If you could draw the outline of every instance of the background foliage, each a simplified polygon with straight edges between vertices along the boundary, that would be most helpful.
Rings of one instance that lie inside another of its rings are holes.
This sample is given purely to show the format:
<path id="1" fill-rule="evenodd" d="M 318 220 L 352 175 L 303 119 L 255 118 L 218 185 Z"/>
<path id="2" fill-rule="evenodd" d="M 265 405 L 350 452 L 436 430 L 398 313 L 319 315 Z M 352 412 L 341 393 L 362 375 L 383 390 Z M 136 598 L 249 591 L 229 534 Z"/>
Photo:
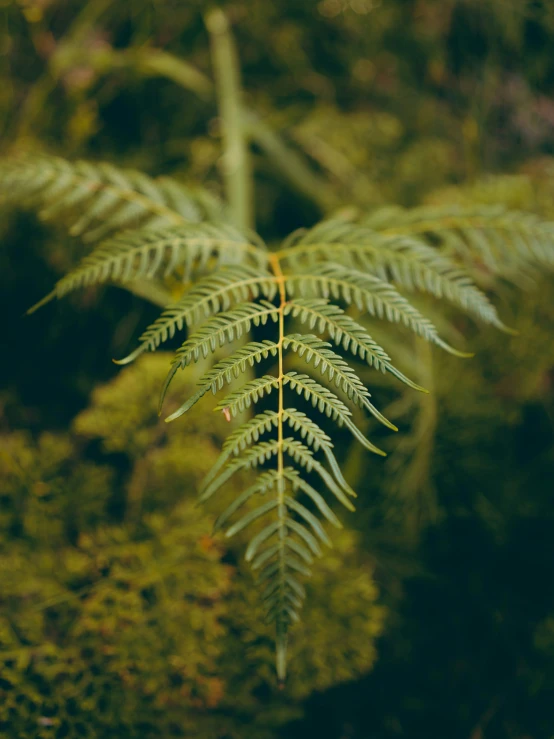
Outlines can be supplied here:
<path id="1" fill-rule="evenodd" d="M 7 360 L 1 366 L 0 721 L 9 736 L 263 736 L 504 738 L 551 737 L 554 694 L 553 508 L 554 441 L 552 281 L 536 274 L 521 276 L 525 298 L 501 281 L 498 304 L 505 321 L 520 331 L 516 338 L 471 328 L 468 344 L 478 357 L 464 361 L 419 348 L 419 381 L 435 391 L 429 398 L 381 390 L 390 401 L 387 414 L 401 427 L 385 463 L 343 445 L 344 471 L 364 496 L 354 521 L 358 535 L 341 534 L 316 569 L 304 618 L 293 643 L 294 669 L 284 694 L 274 692 L 270 641 L 258 636 L 259 606 L 237 552 L 209 536 L 213 515 L 193 505 L 195 486 L 215 458 L 224 420 L 203 414 L 168 428 L 158 422 L 154 401 L 168 361 L 163 355 L 142 357 L 137 365 L 119 371 L 108 360 L 124 354 L 157 310 L 116 288 L 89 292 L 2 328 Z M 387 203 L 500 203 L 554 217 L 554 103 L 552 99 L 554 14 L 550 3 L 485 0 L 329 0 L 301 3 L 224 2 L 237 36 L 254 140 L 257 226 L 269 241 L 326 213 Z M 221 154 L 202 2 L 71 2 L 0 1 L 0 114 L 4 150 L 41 148 L 70 157 L 102 158 L 219 190 Z M 1 270 L 3 315 L 20 316 L 80 255 L 82 246 L 20 214 L 2 217 Z"/>

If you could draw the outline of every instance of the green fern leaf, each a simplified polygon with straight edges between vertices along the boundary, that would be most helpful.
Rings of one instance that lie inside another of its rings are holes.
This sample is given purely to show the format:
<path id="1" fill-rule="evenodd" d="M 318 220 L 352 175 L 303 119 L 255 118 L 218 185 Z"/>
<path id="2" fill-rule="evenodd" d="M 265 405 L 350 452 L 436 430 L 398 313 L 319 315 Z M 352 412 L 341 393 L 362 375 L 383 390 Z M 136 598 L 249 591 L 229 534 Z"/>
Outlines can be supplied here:
<path id="1" fill-rule="evenodd" d="M 227 480 L 238 471 L 258 466 L 269 459 L 279 451 L 279 444 L 277 440 L 271 441 L 264 441 L 250 448 L 244 450 L 240 458 L 234 459 L 228 463 L 225 469 L 205 486 L 201 492 L 199 500 L 203 502 L 211 498 L 214 493 L 218 491 Z"/>
<path id="2" fill-rule="evenodd" d="M 187 412 L 208 392 L 215 393 L 233 383 L 216 407 L 229 419 L 248 410 L 276 390 L 277 409 L 258 413 L 232 431 L 201 489 L 200 500 L 210 500 L 234 475 L 248 472 L 251 481 L 216 518 L 213 529 L 231 537 L 246 530 L 253 531 L 244 556 L 257 574 L 268 621 L 275 623 L 278 677 L 285 679 L 288 629 L 298 616 L 306 592 L 297 577 L 310 575 L 310 565 L 331 541 L 323 523 L 342 526 L 319 487 L 352 511 L 354 492 L 343 475 L 329 435 L 307 414 L 285 403 L 285 394 L 295 392 L 337 425 L 345 427 L 368 450 L 383 455 L 356 426 L 352 411 L 333 391 L 306 374 L 286 370 L 287 355 L 292 352 L 320 371 L 324 378 L 355 405 L 366 410 L 389 428 L 397 428 L 372 405 L 370 392 L 340 352 L 349 352 L 380 372 L 388 372 L 412 389 L 423 390 L 396 368 L 386 351 L 336 303 L 352 305 L 376 318 L 407 326 L 410 331 L 454 354 L 465 356 L 442 341 L 434 324 L 423 315 L 395 287 L 426 292 L 506 331 L 491 302 L 459 266 L 472 260 L 487 265 L 493 273 L 531 263 L 553 266 L 553 227 L 531 216 L 494 209 L 386 209 L 372 214 L 364 222 L 328 221 L 290 236 L 278 251 L 269 252 L 256 234 L 241 234 L 230 226 L 214 225 L 221 210 L 206 191 L 190 191 L 169 178 L 153 179 L 138 172 L 100 163 L 68 162 L 51 157 L 13 159 L 0 167 L 0 191 L 5 199 L 38 208 L 43 218 L 59 218 L 88 241 L 110 236 L 56 285 L 48 300 L 89 284 L 115 282 L 153 287 L 160 291 L 162 278 L 197 281 L 142 334 L 138 348 L 120 363 L 130 362 L 145 350 L 154 350 L 178 332 L 199 323 L 177 350 L 161 392 L 160 407 L 176 372 L 245 336 L 256 326 L 276 327 L 274 340 L 250 341 L 215 363 L 200 378 L 196 390 L 166 421 L 172 421 Z M 275 374 L 243 378 L 247 370 L 275 357 Z M 312 333 L 285 333 L 285 323 L 292 319 L 307 326 Z M 285 425 L 301 438 L 285 437 Z M 334 341 L 337 352 L 324 338 Z"/>
<path id="3" fill-rule="evenodd" d="M 349 510 L 353 511 L 354 507 L 350 501 L 345 495 L 342 489 L 333 479 L 319 461 L 315 459 L 311 450 L 299 441 L 291 437 L 284 439 L 282 445 L 284 451 L 288 454 L 299 464 L 306 468 L 308 472 L 314 471 L 319 475 L 327 487 L 344 506 Z M 351 497 L 356 497 L 355 493 L 349 488 L 347 491 Z"/>
<path id="4" fill-rule="evenodd" d="M 279 501 L 276 498 L 263 504 L 246 514 L 238 521 L 226 531 L 225 536 L 229 538 L 233 536 L 241 531 L 257 519 L 275 509 L 279 505 Z"/>
<path id="5" fill-rule="evenodd" d="M 205 373 L 198 383 L 201 387 L 197 394 L 199 400 L 209 389 L 214 394 L 223 387 L 225 383 L 230 383 L 241 374 L 245 372 L 247 367 L 252 367 L 257 363 L 271 355 L 275 357 L 279 345 L 268 340 L 262 342 L 251 342 L 238 350 L 229 357 L 222 360 L 215 365 L 213 369 Z M 180 366 L 178 361 L 173 364 L 164 384 L 160 400 L 160 410 L 172 379 Z M 167 418 L 167 422 L 175 420 L 192 407 L 189 399 L 176 411 Z"/>
<path id="6" fill-rule="evenodd" d="M 284 385 L 288 385 L 300 395 L 304 396 L 306 400 L 310 401 L 318 410 L 334 420 L 340 425 L 346 426 L 356 439 L 367 449 L 384 457 L 385 453 L 370 442 L 357 427 L 351 419 L 351 412 L 343 402 L 331 391 L 306 374 L 300 374 L 291 370 L 283 377 Z"/>
<path id="7" fill-rule="evenodd" d="M 232 310 L 218 314 L 205 323 L 177 350 L 175 360 L 181 368 L 188 366 L 191 362 L 200 360 L 201 355 L 205 358 L 219 347 L 238 339 L 245 333 L 249 332 L 252 325 L 256 326 L 265 325 L 269 318 L 276 322 L 278 318 L 278 309 L 266 300 L 259 303 L 245 303 L 235 306 Z"/>
<path id="8" fill-rule="evenodd" d="M 61 298 L 70 292 L 90 285 L 111 282 L 123 284 L 142 279 L 151 280 L 161 275 L 166 278 L 179 272 L 183 281 L 189 281 L 193 269 L 204 270 L 211 257 L 215 258 L 216 266 L 239 264 L 248 259 L 262 265 L 267 260 L 260 248 L 247 241 L 231 227 L 217 227 L 210 224 L 175 227 L 163 230 L 130 231 L 102 243 L 75 268 L 59 281 L 52 292 L 29 311 L 31 313 L 50 299 Z"/>
<path id="9" fill-rule="evenodd" d="M 552 224 L 544 222 L 534 214 L 508 210 L 502 205 L 463 208 L 458 206 L 440 207 L 421 207 L 409 210 L 398 208 L 387 218 L 379 218 L 378 212 L 363 220 L 363 224 L 375 228 L 389 235 L 416 235 L 429 243 L 438 243 L 461 255 L 470 254 L 478 258 L 495 273 L 503 273 L 509 268 L 514 268 L 526 262 L 539 264 L 550 268 L 554 267 L 554 230 Z M 375 218 L 378 225 L 373 225 Z"/>
<path id="10" fill-rule="evenodd" d="M 254 496 L 259 494 L 264 495 L 275 486 L 278 476 L 277 471 L 273 470 L 261 473 L 255 483 L 248 488 L 239 495 L 233 501 L 217 518 L 214 524 L 213 531 L 215 533 L 220 530 L 232 515 L 249 500 Z"/>
<path id="11" fill-rule="evenodd" d="M 290 483 L 293 490 L 299 490 L 307 495 L 317 507 L 324 517 L 333 525 L 337 528 L 342 528 L 342 525 L 319 492 L 301 478 L 298 471 L 291 467 L 284 468 L 284 476 Z"/>
<path id="12" fill-rule="evenodd" d="M 326 300 L 318 299 L 296 299 L 288 302 L 285 308 L 285 314 L 290 314 L 309 324 L 310 329 L 318 328 L 319 333 L 328 332 L 337 345 L 341 345 L 346 350 L 350 350 L 354 356 L 358 355 L 370 365 L 383 372 L 389 372 L 402 382 L 412 388 L 424 392 L 428 392 L 408 378 L 393 365 L 390 358 L 384 350 L 373 340 L 364 327 L 345 314 L 343 310 Z"/>
<path id="13" fill-rule="evenodd" d="M 252 297 L 257 298 L 261 295 L 270 300 L 274 298 L 277 291 L 276 278 L 268 272 L 242 265 L 225 268 L 199 281 L 183 295 L 179 302 L 165 309 L 161 316 L 145 330 L 139 340 L 141 343 L 137 349 L 117 363 L 126 364 L 134 360 L 146 350 L 153 350 L 175 335 L 177 330 L 182 330 L 185 324 L 189 326 L 222 310 L 227 310 L 233 301 L 244 301 Z"/>
<path id="14" fill-rule="evenodd" d="M 276 377 L 268 375 L 250 381 L 237 390 L 230 393 L 216 406 L 214 410 L 228 411 L 230 416 L 234 416 L 244 411 L 265 395 L 270 393 L 274 389 L 278 387 L 278 381 Z"/>
<path id="15" fill-rule="evenodd" d="M 436 327 L 413 306 L 390 284 L 372 275 L 332 263 L 315 266 L 309 274 L 286 275 L 287 292 L 294 296 L 297 291 L 303 294 L 321 294 L 325 299 L 331 297 L 337 300 L 342 299 L 349 305 L 353 303 L 360 311 L 367 311 L 370 315 L 393 322 L 401 323 L 423 338 L 439 346 L 448 352 L 457 356 L 465 357 L 472 356 L 452 348 L 439 337 Z"/>
<path id="16" fill-rule="evenodd" d="M 292 261 L 293 265 L 299 266 L 303 258 L 309 265 L 322 261 L 344 259 L 348 265 L 360 267 L 365 273 L 372 273 L 386 281 L 390 279 L 409 290 L 418 290 L 430 293 L 438 298 L 443 298 L 502 330 L 508 328 L 499 320 L 496 310 L 484 293 L 476 287 L 471 278 L 444 254 L 414 236 L 399 234 L 386 235 L 365 227 L 341 221 L 330 221 L 319 224 L 304 234 L 294 245 L 279 252 L 280 258 Z"/>
<path id="17" fill-rule="evenodd" d="M 274 411 L 266 411 L 257 415 L 242 425 L 228 436 L 223 446 L 222 452 L 205 478 L 202 485 L 203 490 L 216 475 L 229 458 L 245 449 L 251 444 L 258 441 L 261 435 L 266 432 L 277 426 L 278 418 L 278 413 Z M 279 386 L 276 378 L 268 376 L 251 381 L 253 383 L 260 383 L 265 380 L 272 387 Z M 245 390 L 245 385 L 241 390 L 236 392 L 241 392 Z M 225 406 L 221 402 L 220 406 L 229 407 Z"/>
<path id="18" fill-rule="evenodd" d="M 332 470 L 336 480 L 343 489 L 350 494 L 354 492 L 343 477 L 340 467 L 332 451 L 333 445 L 329 436 L 323 432 L 321 428 L 304 413 L 294 408 L 286 408 L 283 413 L 284 420 L 307 441 L 310 446 L 316 451 L 321 448 Z"/>
<path id="19" fill-rule="evenodd" d="M 284 349 L 290 348 L 305 359 L 307 363 L 311 363 L 332 381 L 355 403 L 369 411 L 379 421 L 390 429 L 397 431 L 397 427 L 382 415 L 369 400 L 371 396 L 353 369 L 337 354 L 330 349 L 331 345 L 327 342 L 323 342 L 315 335 L 292 334 L 283 338 Z"/>
<path id="20" fill-rule="evenodd" d="M 322 449 L 331 449 L 333 445 L 330 437 L 313 421 L 304 413 L 294 408 L 287 408 L 283 411 L 285 420 L 289 423 L 293 430 L 299 431 L 301 435 L 315 451 Z"/>
<path id="21" fill-rule="evenodd" d="M 262 433 L 268 432 L 277 426 L 278 414 L 272 411 L 267 411 L 258 415 L 240 427 L 227 438 L 221 454 L 204 481 L 204 487 L 211 481 L 231 456 L 237 455 L 260 437 Z M 294 408 L 288 408 L 284 410 L 283 419 L 309 443 L 316 451 L 321 448 L 339 485 L 351 496 L 355 493 L 343 477 L 340 467 L 332 451 L 333 445 L 328 435 L 324 433 L 322 429 L 302 412 Z M 271 387 L 277 387 L 278 383 L 275 377 L 267 376 L 247 383 L 240 392 L 249 385 L 254 386 L 258 384 L 262 387 L 267 384 Z M 226 399 L 217 406 L 216 410 L 225 407 Z"/>
<path id="22" fill-rule="evenodd" d="M 332 547 L 332 542 L 319 521 L 313 513 L 295 499 L 288 496 L 285 496 L 285 505 L 291 510 L 297 513 L 309 524 L 316 536 L 324 543 L 331 547 Z"/>
<path id="23" fill-rule="evenodd" d="M 134 170 L 117 168 L 111 164 L 101 162 L 95 163 L 82 161 L 70 162 L 60 158 L 42 155 L 27 155 L 6 160 L 0 169 L 0 191 L 5 201 L 37 209 L 41 218 L 48 220 L 56 219 L 68 223 L 71 234 L 80 236 L 89 243 L 116 231 L 131 228 L 160 227 L 220 219 L 224 212 L 216 198 L 204 192 L 200 195 L 168 177 L 156 180 Z"/>

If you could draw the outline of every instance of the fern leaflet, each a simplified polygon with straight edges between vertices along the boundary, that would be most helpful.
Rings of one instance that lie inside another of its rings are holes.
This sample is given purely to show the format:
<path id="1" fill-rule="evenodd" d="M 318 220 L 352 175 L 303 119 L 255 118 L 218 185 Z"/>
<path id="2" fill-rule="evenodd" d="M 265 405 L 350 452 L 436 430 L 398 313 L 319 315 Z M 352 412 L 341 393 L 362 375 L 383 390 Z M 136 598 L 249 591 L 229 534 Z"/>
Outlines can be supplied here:
<path id="1" fill-rule="evenodd" d="M 49 295 L 30 309 L 29 314 L 53 298 L 61 298 L 69 292 L 91 285 L 108 282 L 126 283 L 142 279 L 151 280 L 161 275 L 164 279 L 177 273 L 185 283 L 190 280 L 194 270 L 200 272 L 205 270 L 211 258 L 215 258 L 215 267 L 242 263 L 248 259 L 263 266 L 265 259 L 261 248 L 244 239 L 240 234 L 230 227 L 217 227 L 210 224 L 183 226 L 162 230 L 127 232 L 102 243 L 73 270 L 59 281 Z"/>
<path id="2" fill-rule="evenodd" d="M 438 298 L 444 298 L 468 312 L 502 330 L 506 330 L 506 326 L 499 319 L 496 310 L 484 293 L 476 287 L 469 276 L 457 264 L 422 240 L 410 235 L 398 234 L 387 235 L 363 226 L 358 226 L 340 221 L 328 221 L 320 224 L 304 234 L 291 246 L 280 251 L 279 255 L 299 268 L 305 259 L 309 265 L 322 261 L 328 262 L 331 257 L 335 260 L 344 260 L 348 266 L 360 267 L 365 273 L 372 273 L 386 281 L 390 280 L 407 289 L 427 292 Z"/>
<path id="3" fill-rule="evenodd" d="M 79 236 L 86 242 L 95 241 L 117 231 L 129 228 L 159 227 L 199 222 L 203 220 L 219 220 L 223 215 L 223 208 L 215 197 L 205 191 L 193 190 L 170 178 L 153 179 L 138 171 L 118 168 L 106 162 L 69 162 L 58 157 L 26 155 L 5 160 L 0 170 L 0 187 L 6 201 L 35 209 L 44 220 L 59 220 L 67 224 L 72 235 Z"/>
<path id="4" fill-rule="evenodd" d="M 423 316 L 416 308 L 391 285 L 372 275 L 353 269 L 331 263 L 313 267 L 310 274 L 295 274 L 287 276 L 287 291 L 293 295 L 298 291 L 302 294 L 320 294 L 325 298 L 342 299 L 349 305 L 353 303 L 360 311 L 366 311 L 371 315 L 392 322 L 402 323 L 423 338 L 434 343 L 450 353 L 462 357 L 468 355 L 451 347 L 439 337 L 437 330 L 431 321 Z"/>
<path id="5" fill-rule="evenodd" d="M 503 273 L 507 267 L 533 262 L 550 268 L 554 267 L 553 229 L 551 224 L 546 224 L 533 214 L 507 210 L 503 205 L 470 207 L 421 207 L 410 210 L 396 208 L 385 215 L 378 211 L 364 219 L 363 223 L 388 235 L 415 235 L 429 243 L 438 242 L 456 254 L 469 254 L 481 260 L 495 273 Z"/>
<path id="6" fill-rule="evenodd" d="M 298 299 L 289 301 L 285 307 L 285 314 L 290 314 L 309 324 L 310 329 L 318 328 L 319 333 L 328 332 L 335 343 L 355 355 L 359 355 L 362 360 L 366 360 L 368 364 L 383 372 L 389 372 L 406 385 L 420 391 L 427 392 L 399 371 L 391 362 L 390 358 L 382 348 L 373 340 L 364 327 L 345 314 L 343 310 L 325 300 L 313 300 Z"/>
<path id="7" fill-rule="evenodd" d="M 146 350 L 153 350 L 172 337 L 186 325 L 190 325 L 221 311 L 229 308 L 233 301 L 244 301 L 252 297 L 256 298 L 262 295 L 271 300 L 275 296 L 277 289 L 275 278 L 267 271 L 258 270 L 243 265 L 239 267 L 228 267 L 202 279 L 186 292 L 177 304 L 167 307 L 159 318 L 147 328 L 140 338 L 140 346 L 123 360 L 118 360 L 118 364 L 127 364 L 135 359 Z"/>

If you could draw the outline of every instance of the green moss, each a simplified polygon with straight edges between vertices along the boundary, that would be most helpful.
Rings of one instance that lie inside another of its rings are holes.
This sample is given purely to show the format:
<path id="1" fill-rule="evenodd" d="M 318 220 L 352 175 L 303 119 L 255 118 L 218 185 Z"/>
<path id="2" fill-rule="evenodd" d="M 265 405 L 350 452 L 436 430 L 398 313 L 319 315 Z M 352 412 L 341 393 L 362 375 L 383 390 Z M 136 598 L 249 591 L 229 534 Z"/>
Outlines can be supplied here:
<path id="1" fill-rule="evenodd" d="M 218 454 L 218 443 L 227 424 L 220 414 L 192 413 L 188 423 L 169 426 L 159 420 L 152 397 L 168 367 L 166 355 L 146 356 L 94 392 L 91 405 L 75 419 L 73 436 L 43 434 L 36 443 L 27 434 L 15 433 L 4 437 L 0 476 L 8 483 L 2 496 L 4 541 L 0 556 L 0 726 L 10 727 L 10 737 L 180 736 L 253 738 L 274 736 L 280 725 L 301 714 L 300 701 L 312 693 L 370 671 L 376 659 L 376 640 L 382 631 L 386 615 L 373 577 L 373 562 L 359 552 L 354 533 L 341 533 L 334 538 L 334 549 L 322 560 L 312 579 L 305 620 L 290 638 L 296 668 L 284 693 L 275 692 L 271 629 L 259 631 L 262 610 L 247 567 L 242 568 L 240 540 L 230 549 L 226 540 L 210 535 L 213 516 L 195 503 L 195 488 Z M 108 507 L 115 479 L 122 478 L 127 503 L 125 521 L 117 522 Z M 105 452 L 96 463 L 86 459 L 85 438 L 101 439 Z M 129 467 L 125 473 L 114 466 L 114 452 L 127 455 Z M 168 402 L 175 403 L 191 387 L 175 387 Z M 75 542 L 67 541 L 70 526 Z"/>

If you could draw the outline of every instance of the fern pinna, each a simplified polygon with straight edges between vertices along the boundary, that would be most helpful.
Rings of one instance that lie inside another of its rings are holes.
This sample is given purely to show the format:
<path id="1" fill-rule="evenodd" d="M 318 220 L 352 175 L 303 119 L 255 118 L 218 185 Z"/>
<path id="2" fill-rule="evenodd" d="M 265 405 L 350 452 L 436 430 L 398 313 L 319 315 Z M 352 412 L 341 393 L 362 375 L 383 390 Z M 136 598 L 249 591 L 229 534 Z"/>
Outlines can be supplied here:
<path id="1" fill-rule="evenodd" d="M 330 438 L 320 425 L 322 415 L 347 431 L 370 452 L 384 454 L 362 431 L 353 409 L 357 407 L 390 430 L 396 428 L 379 410 L 352 363 L 357 359 L 418 391 L 424 390 L 397 368 L 388 353 L 372 338 L 369 326 L 377 320 L 399 325 L 450 353 L 466 356 L 441 338 L 435 324 L 402 293 L 424 292 L 502 330 L 507 330 L 489 299 L 461 265 L 484 264 L 492 275 L 537 264 L 553 266 L 552 227 L 529 215 L 498 209 L 383 209 L 355 223 L 343 220 L 327 221 L 293 235 L 272 251 L 254 234 L 246 234 L 223 222 L 224 210 L 213 197 L 166 178 L 157 180 L 105 164 L 71 163 L 51 157 L 13 159 L 4 164 L 0 180 L 6 199 L 37 208 L 44 218 L 57 218 L 70 225 L 71 232 L 100 243 L 38 305 L 90 284 L 114 283 L 131 288 L 140 281 L 183 283 L 182 294 L 142 335 L 138 347 L 119 363 L 129 363 L 145 351 L 153 351 L 178 333 L 187 336 L 176 353 L 161 394 L 160 408 L 172 379 L 189 365 L 231 343 L 230 353 L 211 366 L 198 381 L 198 390 L 165 420 L 177 420 L 208 393 L 222 394 L 215 408 L 229 418 L 249 413 L 244 422 L 233 430 L 199 494 L 202 501 L 218 496 L 228 480 L 239 471 L 253 470 L 257 473 L 241 494 L 219 514 L 214 527 L 230 537 L 252 526 L 253 533 L 244 555 L 257 575 L 268 620 L 275 624 L 278 679 L 285 680 L 288 628 L 297 620 L 305 593 L 302 583 L 313 562 L 332 541 L 325 525 L 341 527 L 332 500 L 353 512 L 355 494 L 342 473 Z M 265 339 L 252 340 L 251 328 L 264 327 Z M 263 363 L 267 369 L 256 376 L 249 370 Z M 266 408 L 256 414 L 250 411 L 263 399 Z M 309 414 L 294 407 L 299 395 Z M 294 370 L 286 359 L 295 356 Z"/>

